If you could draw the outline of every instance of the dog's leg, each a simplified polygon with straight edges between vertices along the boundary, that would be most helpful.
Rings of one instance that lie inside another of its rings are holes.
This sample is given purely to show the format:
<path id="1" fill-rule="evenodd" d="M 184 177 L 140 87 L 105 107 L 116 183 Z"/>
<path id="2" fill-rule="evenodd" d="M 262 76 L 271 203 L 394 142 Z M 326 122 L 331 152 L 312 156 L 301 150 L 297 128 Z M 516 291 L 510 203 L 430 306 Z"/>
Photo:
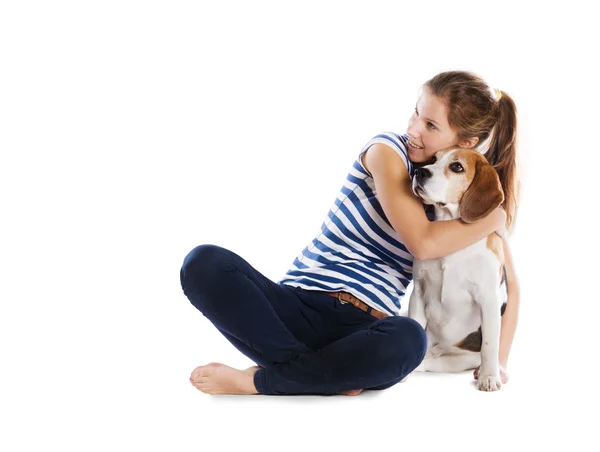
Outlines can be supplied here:
<path id="1" fill-rule="evenodd" d="M 460 372 L 475 368 L 480 365 L 481 359 L 479 353 L 472 353 L 468 354 L 441 355 L 437 357 L 425 358 L 415 371 L 424 371 L 448 373 Z"/>
<path id="2" fill-rule="evenodd" d="M 408 317 L 416 321 L 421 325 L 423 329 L 426 329 L 427 321 L 425 314 L 425 305 L 422 292 L 422 287 L 417 278 L 412 281 L 414 282 L 413 291 L 410 298 L 409 302 L 408 313 Z M 420 371 L 419 366 L 413 371 Z M 430 355 L 430 351 L 428 350 L 426 356 Z M 408 375 L 401 381 L 404 382 L 408 376 Z M 429 337 L 428 340 L 429 343 Z"/>
<path id="3" fill-rule="evenodd" d="M 425 314 L 425 305 L 422 290 L 422 286 L 419 281 L 415 278 L 414 283 L 413 291 L 410 298 L 408 310 L 408 317 L 418 322 L 425 330 L 427 321 Z"/>
<path id="4" fill-rule="evenodd" d="M 480 304 L 482 319 L 481 367 L 479 371 L 478 384 L 478 389 L 486 391 L 492 391 L 499 390 L 502 384 L 499 369 L 499 365 L 498 360 L 501 322 L 500 307 L 500 302 L 497 298 L 497 294 L 493 292 L 484 294 L 480 300 Z"/>

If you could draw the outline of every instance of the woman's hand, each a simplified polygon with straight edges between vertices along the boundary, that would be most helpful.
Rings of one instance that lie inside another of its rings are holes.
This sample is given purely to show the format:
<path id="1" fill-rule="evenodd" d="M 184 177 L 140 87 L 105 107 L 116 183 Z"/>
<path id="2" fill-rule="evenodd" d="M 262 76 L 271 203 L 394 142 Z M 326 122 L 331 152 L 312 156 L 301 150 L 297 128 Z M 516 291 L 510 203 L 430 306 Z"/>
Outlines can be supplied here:
<path id="1" fill-rule="evenodd" d="M 503 366 L 499 364 L 499 367 L 501 379 L 502 384 L 506 384 L 508 382 L 509 378 L 508 374 Z M 479 370 L 480 366 L 478 366 L 474 371 L 473 376 L 474 374 L 474 379 L 478 379 Z"/>
<path id="2" fill-rule="evenodd" d="M 507 236 L 507 232 L 506 228 L 503 227 L 495 231 L 495 233 L 503 239 L 505 239 Z"/>
<path id="3" fill-rule="evenodd" d="M 497 235 L 504 239 L 507 235 L 506 224 L 506 220 L 507 216 L 505 210 L 500 206 L 493 211 L 492 214 L 494 217 L 497 226 L 495 231 Z"/>
<path id="4" fill-rule="evenodd" d="M 506 227 L 506 224 L 507 216 L 506 212 L 502 206 L 500 206 L 495 209 L 493 213 L 496 217 L 497 222 L 498 221 L 497 225 L 497 229 L 502 229 Z"/>

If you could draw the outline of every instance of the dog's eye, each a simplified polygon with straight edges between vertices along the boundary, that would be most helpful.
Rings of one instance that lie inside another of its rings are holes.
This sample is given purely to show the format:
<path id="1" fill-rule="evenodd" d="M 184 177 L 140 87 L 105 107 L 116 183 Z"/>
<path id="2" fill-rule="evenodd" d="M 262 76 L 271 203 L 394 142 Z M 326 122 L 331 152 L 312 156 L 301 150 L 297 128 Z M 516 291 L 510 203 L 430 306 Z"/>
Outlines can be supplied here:
<path id="1" fill-rule="evenodd" d="M 456 173 L 464 172 L 464 168 L 463 167 L 460 163 L 456 162 L 453 162 L 449 167 L 451 170 L 452 171 Z"/>
<path id="2" fill-rule="evenodd" d="M 431 159 L 431 162 L 432 164 L 436 162 L 437 160 L 437 159 L 434 155 Z"/>

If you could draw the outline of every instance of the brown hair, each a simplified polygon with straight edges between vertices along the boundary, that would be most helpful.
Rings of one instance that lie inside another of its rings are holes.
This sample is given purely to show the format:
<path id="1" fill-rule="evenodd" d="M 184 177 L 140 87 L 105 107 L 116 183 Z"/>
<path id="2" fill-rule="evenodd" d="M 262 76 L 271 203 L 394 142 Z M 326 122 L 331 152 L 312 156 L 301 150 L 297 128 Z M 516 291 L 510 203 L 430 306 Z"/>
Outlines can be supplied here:
<path id="1" fill-rule="evenodd" d="M 448 120 L 450 127 L 456 130 L 459 142 L 476 136 L 479 140 L 476 147 L 480 147 L 489 138 L 488 148 L 483 154 L 498 173 L 504 193 L 505 200 L 502 205 L 507 215 L 506 227 L 510 232 L 516 218 L 520 192 L 520 183 L 517 171 L 517 126 L 516 105 L 510 96 L 500 90 L 500 100 L 496 99 L 487 83 L 477 75 L 464 71 L 448 71 L 437 75 L 423 85 L 432 94 L 440 98 L 448 108 Z"/>

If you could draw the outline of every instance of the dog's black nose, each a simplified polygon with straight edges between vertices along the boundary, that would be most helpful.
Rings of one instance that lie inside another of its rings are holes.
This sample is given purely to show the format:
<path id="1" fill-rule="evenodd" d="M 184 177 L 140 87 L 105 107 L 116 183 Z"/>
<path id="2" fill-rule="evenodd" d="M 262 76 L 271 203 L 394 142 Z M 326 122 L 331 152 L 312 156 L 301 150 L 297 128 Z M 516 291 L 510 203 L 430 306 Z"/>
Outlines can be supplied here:
<path id="1" fill-rule="evenodd" d="M 431 171 L 425 168 L 416 168 L 415 171 L 415 176 L 418 181 L 422 181 L 432 176 Z"/>

